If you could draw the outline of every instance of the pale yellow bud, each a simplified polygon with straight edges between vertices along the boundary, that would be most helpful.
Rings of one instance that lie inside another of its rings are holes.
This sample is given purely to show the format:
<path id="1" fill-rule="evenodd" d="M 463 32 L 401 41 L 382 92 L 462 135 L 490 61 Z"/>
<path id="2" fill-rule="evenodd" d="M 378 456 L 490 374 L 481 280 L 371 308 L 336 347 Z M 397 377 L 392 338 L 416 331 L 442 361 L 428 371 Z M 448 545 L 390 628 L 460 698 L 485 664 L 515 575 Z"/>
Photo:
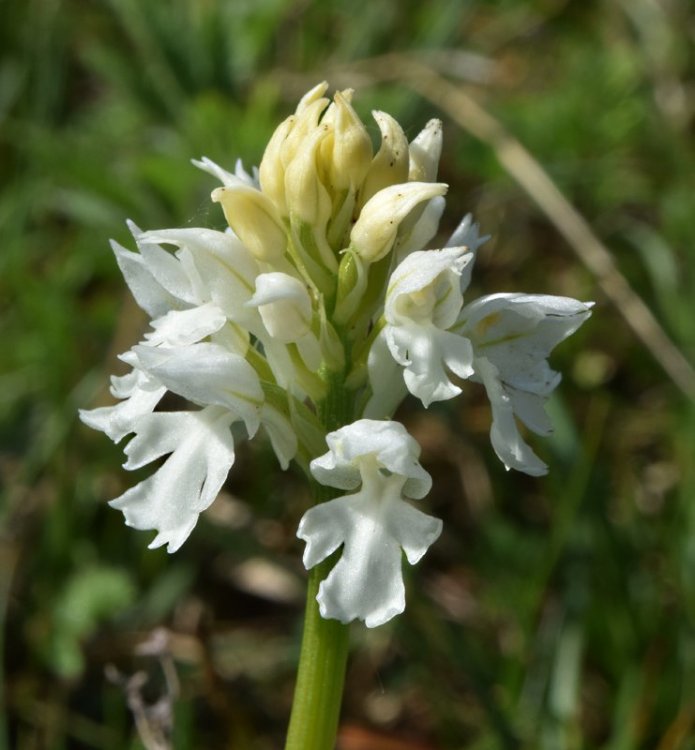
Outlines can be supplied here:
<path id="1" fill-rule="evenodd" d="M 379 150 L 372 161 L 360 191 L 359 204 L 363 205 L 375 194 L 387 186 L 406 182 L 408 178 L 409 160 L 409 146 L 407 138 L 399 123 L 392 117 L 386 113 L 375 110 L 372 114 L 381 132 L 381 144 Z"/>
<path id="2" fill-rule="evenodd" d="M 335 101 L 329 105 L 324 114 L 322 120 L 323 123 L 327 123 L 334 124 L 336 115 L 336 104 Z M 354 92 L 354 89 L 345 89 L 339 92 L 339 93 L 343 100 L 351 105 Z"/>
<path id="3" fill-rule="evenodd" d="M 275 205 L 279 212 L 283 215 L 287 215 L 285 195 L 285 170 L 281 157 L 286 139 L 295 126 L 297 117 L 292 115 L 282 122 L 276 129 L 267 145 L 259 167 L 259 180 L 262 191 Z"/>
<path id="4" fill-rule="evenodd" d="M 301 114 L 309 105 L 321 99 L 327 90 L 329 85 L 325 80 L 315 86 L 306 93 L 300 100 L 295 111 L 297 115 Z"/>
<path id="5" fill-rule="evenodd" d="M 358 255 L 368 262 L 373 263 L 384 257 L 391 251 L 401 223 L 417 205 L 436 196 L 445 194 L 449 186 L 443 183 L 411 182 L 388 187 L 375 194 L 364 206 L 350 234 L 350 244 Z"/>
<path id="6" fill-rule="evenodd" d="M 354 93 L 354 89 L 350 88 L 346 88 L 339 92 L 344 101 L 349 104 L 352 104 L 353 97 Z"/>
<path id="7" fill-rule="evenodd" d="M 260 191 L 249 186 L 241 185 L 230 187 L 221 187 L 214 190 L 211 197 L 214 202 L 219 202 L 222 206 L 225 217 L 230 227 L 256 259 L 267 262 L 278 261 L 284 254 L 287 242 L 286 231 L 278 214 L 270 200 Z"/>
<path id="8" fill-rule="evenodd" d="M 415 181 L 433 182 L 436 178 L 442 147 L 442 122 L 437 119 L 432 119 L 410 144 L 409 151 L 409 171 L 408 180 Z"/>
<path id="9" fill-rule="evenodd" d="M 335 109 L 333 154 L 329 170 L 331 186 L 335 192 L 349 189 L 356 191 L 367 173 L 372 157 L 372 146 L 370 137 L 364 125 L 344 95 L 339 92 L 334 96 Z"/>
<path id="10" fill-rule="evenodd" d="M 302 148 L 304 141 L 318 126 L 321 115 L 328 105 L 329 101 L 323 97 L 310 102 L 297 114 L 294 126 L 285 141 L 281 153 L 282 164 L 287 168 L 296 155 L 299 149 Z"/>
<path id="11" fill-rule="evenodd" d="M 329 126 L 321 124 L 302 142 L 297 150 L 294 158 L 287 167 L 285 174 L 285 193 L 288 210 L 292 219 L 296 218 L 317 229 L 324 228 L 330 217 L 332 208 L 330 196 L 321 181 L 318 168 L 318 157 L 322 143 L 330 131 Z"/>

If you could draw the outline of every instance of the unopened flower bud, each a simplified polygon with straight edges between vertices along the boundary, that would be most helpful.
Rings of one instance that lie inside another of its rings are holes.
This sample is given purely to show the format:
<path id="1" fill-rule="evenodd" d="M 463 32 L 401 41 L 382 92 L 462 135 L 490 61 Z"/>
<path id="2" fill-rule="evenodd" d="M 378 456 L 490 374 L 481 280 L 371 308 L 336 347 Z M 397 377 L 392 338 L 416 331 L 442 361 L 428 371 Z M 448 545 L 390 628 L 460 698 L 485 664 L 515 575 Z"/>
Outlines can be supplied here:
<path id="1" fill-rule="evenodd" d="M 285 194 L 288 211 L 290 215 L 315 228 L 324 228 L 330 217 L 332 207 L 330 197 L 326 188 L 321 182 L 318 166 L 318 155 L 322 144 L 330 130 L 328 126 L 319 125 L 300 145 L 293 160 L 288 165 L 285 174 Z"/>
<path id="2" fill-rule="evenodd" d="M 408 180 L 415 181 L 433 182 L 436 178 L 442 147 L 442 122 L 437 119 L 431 119 L 423 129 L 410 144 L 409 152 L 410 162 Z"/>
<path id="3" fill-rule="evenodd" d="M 284 143 L 281 153 L 282 163 L 286 169 L 297 155 L 298 151 L 303 148 L 305 140 L 317 129 L 322 114 L 330 102 L 325 98 L 320 98 L 307 104 L 302 110 L 297 113 L 294 126 L 288 135 Z"/>
<path id="4" fill-rule="evenodd" d="M 373 116 L 378 125 L 381 132 L 381 146 L 372 161 L 360 191 L 360 202 L 363 206 L 374 194 L 388 186 L 406 182 L 408 178 L 409 160 L 409 146 L 407 138 L 401 127 L 393 117 L 381 111 L 373 111 Z"/>
<path id="5" fill-rule="evenodd" d="M 375 262 L 386 256 L 391 250 L 401 223 L 417 205 L 436 196 L 445 194 L 449 186 L 442 183 L 412 182 L 388 187 L 375 194 L 363 208 L 350 236 L 350 243 L 358 255 L 368 262 Z"/>
<path id="6" fill-rule="evenodd" d="M 284 254 L 287 242 L 286 233 L 281 221 L 271 201 L 260 191 L 245 185 L 216 188 L 211 195 L 213 201 L 221 204 L 228 224 L 246 247 L 256 259 L 268 262 L 279 260 Z"/>
<path id="7" fill-rule="evenodd" d="M 262 191 L 271 200 L 282 215 L 287 215 L 287 211 L 285 195 L 285 171 L 281 156 L 286 139 L 296 124 L 296 116 L 292 115 L 282 122 L 275 130 L 266 148 L 259 167 L 259 179 Z"/>
<path id="8" fill-rule="evenodd" d="M 351 189 L 355 192 L 364 179 L 372 159 L 372 146 L 370 137 L 364 125 L 346 98 L 341 92 L 336 92 L 334 99 L 335 104 L 334 143 L 330 171 L 331 186 L 336 192 Z"/>
<path id="9" fill-rule="evenodd" d="M 328 81 L 322 81 L 307 92 L 299 101 L 295 111 L 297 115 L 301 114 L 308 106 L 321 99 L 329 87 Z"/>

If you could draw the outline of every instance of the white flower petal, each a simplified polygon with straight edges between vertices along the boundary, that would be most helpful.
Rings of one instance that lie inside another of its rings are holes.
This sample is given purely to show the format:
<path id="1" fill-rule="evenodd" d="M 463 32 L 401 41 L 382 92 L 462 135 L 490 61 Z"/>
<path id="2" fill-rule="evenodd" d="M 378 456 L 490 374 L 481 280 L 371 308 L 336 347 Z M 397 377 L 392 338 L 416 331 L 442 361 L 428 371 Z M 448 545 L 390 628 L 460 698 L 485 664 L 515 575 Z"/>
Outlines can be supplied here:
<path id="1" fill-rule="evenodd" d="M 552 431 L 552 424 L 544 408 L 546 397 L 513 388 L 508 388 L 507 391 L 510 398 L 514 413 L 519 420 L 535 433 L 541 435 L 549 435 Z"/>
<path id="2" fill-rule="evenodd" d="M 158 284 L 176 299 L 180 301 L 178 307 L 182 307 L 181 302 L 194 306 L 204 301 L 196 294 L 189 276 L 180 262 L 174 255 L 150 240 L 141 240 L 147 233 L 142 233 L 137 240 L 139 251 L 148 269 Z"/>
<path id="3" fill-rule="evenodd" d="M 151 347 L 160 345 L 173 347 L 186 346 L 198 342 L 221 329 L 225 324 L 227 319 L 223 312 L 214 304 L 210 303 L 184 311 L 170 311 L 164 316 L 151 322 L 153 331 L 144 335 Z"/>
<path id="4" fill-rule="evenodd" d="M 401 364 L 395 360 L 387 344 L 385 331 L 382 330 L 375 339 L 370 348 L 368 358 L 368 372 L 372 394 L 364 410 L 363 416 L 372 419 L 390 418 L 408 392 L 401 374 Z"/>
<path id="5" fill-rule="evenodd" d="M 241 182 L 250 186 L 258 188 L 258 172 L 257 168 L 253 168 L 253 175 L 250 175 L 244 168 L 241 159 L 238 159 L 235 165 L 235 172 L 231 173 L 220 166 L 208 158 L 204 156 L 199 160 L 191 160 L 192 164 L 203 171 L 215 177 L 226 186 L 232 186 Z"/>
<path id="6" fill-rule="evenodd" d="M 264 399 L 258 375 L 252 366 L 240 355 L 230 352 L 218 345 L 209 343 L 200 343 L 184 347 L 168 349 L 160 347 L 136 346 L 134 350 L 142 367 L 159 380 L 170 390 L 196 403 L 203 405 L 217 404 L 230 410 L 244 420 L 251 437 L 259 425 L 259 411 Z"/>
<path id="7" fill-rule="evenodd" d="M 419 180 L 433 182 L 436 178 L 442 147 L 442 122 L 437 119 L 431 119 L 424 128 L 412 141 L 409 148 L 410 163 L 409 168 L 409 180 Z"/>
<path id="8" fill-rule="evenodd" d="M 148 267 L 144 259 L 140 254 L 127 250 L 113 240 L 111 246 L 116 258 L 117 263 L 130 290 L 137 304 L 152 317 L 160 317 L 170 310 L 180 308 L 180 301 L 160 285 Z"/>
<path id="9" fill-rule="evenodd" d="M 223 309 L 231 320 L 244 322 L 250 315 L 244 304 L 251 298 L 259 271 L 257 262 L 237 237 L 231 233 L 199 228 L 159 230 L 143 233 L 141 241 L 151 243 L 170 243 L 178 247 L 177 256 L 195 287 L 195 296 L 202 301 L 211 301 Z"/>
<path id="10" fill-rule="evenodd" d="M 433 322 L 440 328 L 448 328 L 455 322 L 460 312 L 463 299 L 461 294 L 459 278 L 462 271 L 473 258 L 465 247 L 413 252 L 394 271 L 389 281 L 385 306 L 385 318 L 390 325 L 398 325 L 411 320 Z"/>
<path id="11" fill-rule="evenodd" d="M 134 431 L 137 420 L 141 417 L 152 412 L 167 390 L 158 380 L 135 368 L 131 373 L 120 377 L 112 377 L 112 395 L 124 400 L 112 406 L 101 407 L 90 410 L 79 410 L 79 415 L 82 422 L 92 428 L 103 432 L 114 442 L 118 442 L 127 434 Z"/>
<path id="12" fill-rule="evenodd" d="M 297 435 L 291 422 L 278 410 L 267 402 L 262 405 L 260 413 L 260 421 L 268 436 L 276 456 L 283 470 L 287 470 L 291 461 L 297 453 L 298 445 Z"/>
<path id="13" fill-rule="evenodd" d="M 498 372 L 494 365 L 484 358 L 476 359 L 476 370 L 485 386 L 492 410 L 492 422 L 490 434 L 492 445 L 496 453 L 507 469 L 514 469 L 536 477 L 547 473 L 547 467 L 522 438 L 515 419 L 512 399 L 500 380 Z"/>
<path id="14" fill-rule="evenodd" d="M 590 315 L 590 305 L 568 298 L 539 295 L 499 294 L 484 297 L 465 307 L 461 313 L 461 319 L 466 322 L 461 329 L 461 333 L 471 339 L 477 356 L 483 356 L 495 365 L 503 382 L 509 386 L 540 395 L 547 395 L 559 384 L 560 376 L 548 366 L 547 358 L 554 347 L 578 328 Z"/>
<path id="15" fill-rule="evenodd" d="M 194 166 L 216 178 L 225 186 L 234 186 L 240 179 L 239 177 L 229 172 L 207 157 L 204 156 L 199 160 L 192 159 L 191 161 Z"/>
<path id="16" fill-rule="evenodd" d="M 397 240 L 395 253 L 397 263 L 401 262 L 410 254 L 427 246 L 430 241 L 437 233 L 446 202 L 442 196 L 437 196 L 426 203 L 421 215 L 409 232 L 403 234 L 402 227 Z"/>
<path id="17" fill-rule="evenodd" d="M 135 436 L 126 447 L 125 452 L 129 456 L 125 468 L 135 469 L 169 453 L 169 457 L 153 475 L 110 502 L 111 506 L 122 511 L 128 525 L 141 530 L 156 529 L 157 535 L 149 547 L 156 547 L 167 543 L 169 552 L 174 552 L 181 546 L 196 524 L 198 515 L 212 503 L 221 488 L 234 461 L 234 446 L 230 429 L 234 415 L 221 407 L 208 407 L 199 412 L 171 412 L 146 415 L 139 420 Z"/>
<path id="18" fill-rule="evenodd" d="M 467 213 L 452 234 L 445 247 L 467 246 L 471 252 L 475 253 L 477 249 L 490 239 L 490 235 L 480 235 L 479 230 L 479 224 L 473 222 L 473 217 L 471 213 Z"/>
<path id="19" fill-rule="evenodd" d="M 274 338 L 284 343 L 297 342 L 309 332 L 312 314 L 311 299 L 306 287 L 300 280 L 281 272 L 272 272 L 259 275 L 256 280 L 256 292 L 246 305 L 250 307 L 257 307 L 267 331 Z"/>
<path id="20" fill-rule="evenodd" d="M 469 341 L 465 338 L 432 326 L 408 325 L 387 329 L 387 340 L 395 360 L 404 365 L 403 378 L 408 390 L 422 401 L 426 408 L 433 402 L 451 399 L 461 393 L 461 388 L 453 383 L 446 371 L 445 364 L 460 377 L 466 378 L 473 374 L 473 352 Z"/>

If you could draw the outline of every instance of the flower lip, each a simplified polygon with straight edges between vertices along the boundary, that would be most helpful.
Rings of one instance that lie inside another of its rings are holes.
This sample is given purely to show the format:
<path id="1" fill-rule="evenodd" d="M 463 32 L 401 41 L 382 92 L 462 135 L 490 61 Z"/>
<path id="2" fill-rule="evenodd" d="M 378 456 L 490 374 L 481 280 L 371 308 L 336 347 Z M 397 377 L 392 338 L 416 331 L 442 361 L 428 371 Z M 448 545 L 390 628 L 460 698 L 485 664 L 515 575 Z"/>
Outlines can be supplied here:
<path id="1" fill-rule="evenodd" d="M 300 521 L 297 536 L 307 542 L 303 559 L 306 568 L 313 567 L 342 547 L 340 558 L 320 587 L 316 597 L 322 617 L 336 619 L 344 623 L 360 618 L 369 627 L 380 626 L 405 609 L 405 589 L 402 572 L 403 552 L 411 565 L 417 563 L 441 533 L 442 522 L 423 513 L 404 500 L 404 496 L 422 497 L 431 486 L 431 479 L 418 462 L 419 446 L 400 423 L 361 419 L 328 435 L 329 453 L 311 463 L 311 470 L 319 482 L 333 486 L 362 485 L 357 492 L 316 505 L 309 509 Z"/>

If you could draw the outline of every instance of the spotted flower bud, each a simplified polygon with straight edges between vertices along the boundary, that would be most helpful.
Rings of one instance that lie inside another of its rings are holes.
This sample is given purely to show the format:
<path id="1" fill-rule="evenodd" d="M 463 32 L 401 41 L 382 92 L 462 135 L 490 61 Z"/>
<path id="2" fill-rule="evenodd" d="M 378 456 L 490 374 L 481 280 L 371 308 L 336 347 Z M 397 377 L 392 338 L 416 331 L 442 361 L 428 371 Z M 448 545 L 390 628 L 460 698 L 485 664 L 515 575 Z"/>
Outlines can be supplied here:
<path id="1" fill-rule="evenodd" d="M 436 196 L 446 194 L 447 185 L 440 183 L 430 183 L 412 182 L 388 187 L 375 194 L 363 208 L 350 236 L 350 242 L 358 255 L 368 262 L 375 262 L 386 256 L 390 251 L 397 236 L 399 225 L 417 205 Z"/>
<path id="2" fill-rule="evenodd" d="M 404 131 L 395 119 L 386 113 L 379 111 L 373 111 L 373 116 L 378 125 L 381 132 L 381 144 L 379 150 L 372 161 L 360 191 L 360 204 L 364 205 L 371 197 L 381 190 L 391 185 L 403 183 L 408 180 L 409 146 Z"/>

